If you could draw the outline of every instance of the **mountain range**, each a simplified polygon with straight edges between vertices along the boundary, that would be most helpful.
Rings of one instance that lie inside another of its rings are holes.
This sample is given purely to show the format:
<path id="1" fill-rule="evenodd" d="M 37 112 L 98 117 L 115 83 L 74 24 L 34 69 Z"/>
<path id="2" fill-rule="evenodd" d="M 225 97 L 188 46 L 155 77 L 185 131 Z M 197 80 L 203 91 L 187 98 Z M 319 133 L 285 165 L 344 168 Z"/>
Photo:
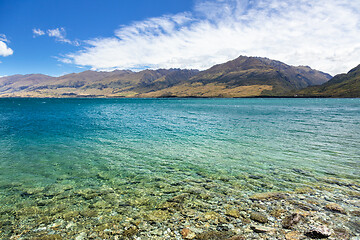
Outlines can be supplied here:
<path id="1" fill-rule="evenodd" d="M 294 95 L 303 96 L 333 96 L 330 91 L 334 91 L 334 84 L 342 89 L 348 84 L 359 89 L 359 67 L 345 75 L 338 75 L 333 78 L 328 74 L 312 69 L 307 66 L 291 66 L 281 62 L 265 58 L 241 56 L 231 61 L 216 65 L 204 71 L 175 69 L 144 70 L 139 72 L 135 72 L 128 70 L 117 70 L 109 72 L 86 71 L 79 73 L 74 73 L 58 77 L 53 77 L 40 74 L 16 75 L 0 78 L 0 97 L 137 97 L 141 98 L 176 97 L 255 97 L 290 96 Z M 348 92 L 338 90 L 335 96 L 347 96 Z M 360 93 L 355 91 L 353 96 Z"/>

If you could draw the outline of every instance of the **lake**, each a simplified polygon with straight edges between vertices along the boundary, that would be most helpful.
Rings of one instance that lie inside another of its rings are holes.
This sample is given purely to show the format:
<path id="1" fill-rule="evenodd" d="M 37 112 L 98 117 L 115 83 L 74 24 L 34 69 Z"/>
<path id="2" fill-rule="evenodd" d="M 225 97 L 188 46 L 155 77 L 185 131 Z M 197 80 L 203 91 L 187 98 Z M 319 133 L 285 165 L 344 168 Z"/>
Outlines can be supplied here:
<path id="1" fill-rule="evenodd" d="M 170 216 L 150 219 L 157 214 L 176 214 L 179 210 L 170 211 L 158 206 L 165 203 L 178 203 L 170 199 L 182 194 L 189 200 L 180 209 L 196 209 L 197 201 L 208 204 L 248 197 L 256 193 L 271 192 L 293 192 L 299 189 L 311 188 L 322 191 L 328 186 L 345 195 L 348 190 L 359 193 L 360 175 L 360 99 L 260 99 L 0 99 L 0 216 L 1 237 L 19 236 L 24 231 L 23 236 L 56 236 L 63 237 L 88 236 L 95 226 L 110 225 L 97 232 L 99 238 L 104 232 L 118 231 L 119 236 L 124 236 L 136 225 L 129 220 L 129 226 L 120 226 L 117 230 L 111 227 L 114 223 L 127 224 L 126 219 L 145 219 L 147 223 L 157 222 L 164 225 L 152 227 L 159 229 L 165 225 L 171 229 Z M 169 232 L 170 239 L 179 237 L 180 230 L 172 230 L 172 236 Z M 140 224 L 133 235 L 141 237 Z M 152 233 L 146 237 L 156 239 Z M 75 227 L 66 228 L 72 222 Z M 57 223 L 61 224 L 56 227 L 49 226 Z M 165 236 L 163 232 L 157 236 Z"/>

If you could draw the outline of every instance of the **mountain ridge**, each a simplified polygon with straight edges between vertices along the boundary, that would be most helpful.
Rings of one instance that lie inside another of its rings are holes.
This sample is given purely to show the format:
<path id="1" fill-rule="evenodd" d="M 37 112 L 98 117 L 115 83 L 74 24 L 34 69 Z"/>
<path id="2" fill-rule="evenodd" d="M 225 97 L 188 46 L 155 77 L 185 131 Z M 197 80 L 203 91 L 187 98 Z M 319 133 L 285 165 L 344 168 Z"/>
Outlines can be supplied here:
<path id="1" fill-rule="evenodd" d="M 0 97 L 136 97 L 143 98 L 148 97 L 152 98 L 161 97 L 244 97 L 267 96 L 280 96 L 292 91 L 324 83 L 330 79 L 331 75 L 303 66 L 291 66 L 284 63 L 266 58 L 241 56 L 225 63 L 215 65 L 205 71 L 182 69 L 171 69 L 143 70 L 139 72 L 134 72 L 130 70 L 117 70 L 110 72 L 100 72 L 88 70 L 80 73 L 73 73 L 57 77 L 53 77 L 41 74 L 16 75 L 0 78 Z"/>

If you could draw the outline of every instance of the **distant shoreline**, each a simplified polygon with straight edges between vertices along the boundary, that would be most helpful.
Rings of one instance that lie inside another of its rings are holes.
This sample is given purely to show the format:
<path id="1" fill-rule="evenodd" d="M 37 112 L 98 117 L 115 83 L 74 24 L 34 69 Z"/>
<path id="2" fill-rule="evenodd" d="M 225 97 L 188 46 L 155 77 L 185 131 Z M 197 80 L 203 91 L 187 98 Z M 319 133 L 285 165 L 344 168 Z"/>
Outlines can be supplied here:
<path id="1" fill-rule="evenodd" d="M 237 97 L 200 97 L 196 96 L 180 97 L 175 96 L 157 97 L 152 98 L 132 97 L 106 97 L 90 96 L 68 97 L 1 97 L 0 95 L 0 99 L 255 99 L 268 98 L 266 99 L 272 98 L 276 98 L 280 99 L 285 98 L 294 98 L 292 99 L 303 98 L 311 99 L 318 98 L 339 99 L 359 99 L 360 97 L 343 97 L 321 96 L 259 96 Z"/>

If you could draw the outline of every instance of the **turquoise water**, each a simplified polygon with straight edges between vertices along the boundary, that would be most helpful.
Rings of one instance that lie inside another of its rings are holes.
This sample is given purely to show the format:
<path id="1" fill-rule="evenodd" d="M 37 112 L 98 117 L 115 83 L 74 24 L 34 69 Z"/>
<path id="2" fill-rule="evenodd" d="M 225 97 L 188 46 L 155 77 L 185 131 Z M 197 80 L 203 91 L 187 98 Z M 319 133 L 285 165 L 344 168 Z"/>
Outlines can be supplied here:
<path id="1" fill-rule="evenodd" d="M 114 189 L 119 192 L 119 198 L 129 201 L 144 198 L 146 203 L 139 203 L 150 209 L 160 200 L 170 198 L 177 192 L 193 186 L 189 182 L 205 179 L 210 179 L 223 182 L 238 194 L 269 191 L 293 190 L 316 182 L 328 177 L 359 182 L 360 166 L 360 99 L 0 99 L 0 209 L 4 210 L 35 206 L 37 201 L 51 199 L 54 206 L 62 199 L 55 201 L 51 197 L 68 193 L 68 199 L 75 199 L 83 191 L 94 189 Z M 67 201 L 66 206 L 70 209 L 86 207 L 86 200 L 83 205 Z M 219 187 L 210 191 L 222 191 Z"/>
<path id="2" fill-rule="evenodd" d="M 359 176 L 360 142 L 360 99 L 163 99 L 31 99 L 0 99 L 0 106 L 0 168 L 0 183 L 18 182 L 27 185 L 44 185 L 55 182 L 62 175 L 67 175 L 76 181 L 89 181 L 97 171 L 103 171 L 111 175 L 138 178 L 150 178 L 159 175 L 177 179 L 182 178 L 181 173 L 191 174 L 195 175 L 199 173 L 225 175 L 251 174 L 268 175 L 281 171 L 286 177 L 286 172 L 294 173 L 293 168 L 309 171 L 316 175 L 332 175 L 348 178 L 355 178 Z M 277 180 L 280 188 L 287 183 L 286 178 Z M 299 180 L 304 177 L 299 173 Z"/>

